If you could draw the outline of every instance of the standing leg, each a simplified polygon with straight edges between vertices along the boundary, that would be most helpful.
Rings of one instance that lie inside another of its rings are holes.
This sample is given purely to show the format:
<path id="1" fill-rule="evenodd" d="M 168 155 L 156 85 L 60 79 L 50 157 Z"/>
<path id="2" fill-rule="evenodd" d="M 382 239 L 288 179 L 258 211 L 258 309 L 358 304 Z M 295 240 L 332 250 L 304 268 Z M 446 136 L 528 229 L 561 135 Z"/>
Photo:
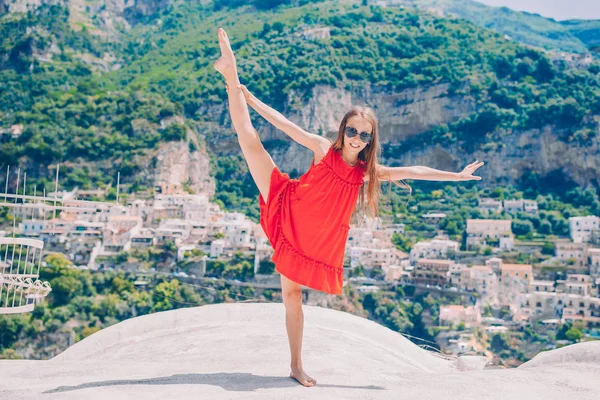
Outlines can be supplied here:
<path id="1" fill-rule="evenodd" d="M 282 295 L 286 311 L 286 328 L 288 336 L 291 354 L 291 370 L 290 377 L 295 378 L 303 385 L 308 387 L 316 385 L 316 381 L 304 372 L 301 359 L 302 342 L 304 319 L 302 307 L 302 295 L 301 286 L 297 283 L 292 281 L 281 274 Z"/>
<path id="2" fill-rule="evenodd" d="M 275 165 L 271 157 L 264 148 L 258 135 L 251 122 L 247 104 L 243 92 L 238 86 L 240 83 L 237 71 L 236 62 L 228 37 L 224 30 L 219 28 L 218 36 L 219 44 L 221 51 L 221 56 L 214 64 L 215 69 L 223 75 L 226 81 L 230 114 L 234 128 L 237 134 L 239 143 L 250 172 L 263 198 L 266 202 L 268 198 L 270 178 Z"/>

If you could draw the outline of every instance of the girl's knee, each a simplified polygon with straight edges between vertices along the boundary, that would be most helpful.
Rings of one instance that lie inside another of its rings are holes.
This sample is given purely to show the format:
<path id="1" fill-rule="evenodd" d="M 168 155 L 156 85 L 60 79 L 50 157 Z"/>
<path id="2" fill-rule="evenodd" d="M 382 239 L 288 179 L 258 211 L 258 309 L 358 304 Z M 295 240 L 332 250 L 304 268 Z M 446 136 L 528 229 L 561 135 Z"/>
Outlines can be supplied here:
<path id="1" fill-rule="evenodd" d="M 299 288 L 293 288 L 282 290 L 282 295 L 284 302 L 285 305 L 295 305 L 302 304 L 302 293 L 301 288 L 297 287 Z"/>

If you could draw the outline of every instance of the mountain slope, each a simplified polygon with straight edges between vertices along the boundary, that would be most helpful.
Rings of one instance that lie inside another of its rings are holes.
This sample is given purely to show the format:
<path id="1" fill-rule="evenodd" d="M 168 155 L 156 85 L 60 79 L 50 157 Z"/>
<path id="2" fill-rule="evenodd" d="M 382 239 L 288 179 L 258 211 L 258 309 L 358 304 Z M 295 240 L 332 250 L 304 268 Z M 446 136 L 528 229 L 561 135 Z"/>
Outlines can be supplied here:
<path id="1" fill-rule="evenodd" d="M 256 194 L 250 187 L 228 113 L 223 81 L 211 65 L 218 56 L 216 26 L 227 28 L 237 55 L 241 78 L 256 95 L 308 129 L 331 136 L 341 115 L 351 103 L 366 102 L 379 110 L 385 162 L 408 163 L 412 154 L 432 154 L 431 145 L 453 150 L 432 160 L 433 167 L 456 168 L 461 159 L 478 151 L 487 158 L 498 157 L 498 165 L 503 164 L 501 149 L 508 139 L 516 142 L 522 133 L 545 129 L 568 149 L 587 148 L 594 159 L 600 99 L 599 65 L 579 70 L 552 63 L 543 53 L 523 46 L 467 22 L 406 9 L 361 6 L 362 1 L 331 1 L 261 10 L 246 6 L 216 10 L 213 4 L 174 3 L 157 11 L 160 18 L 139 21 L 115 43 L 107 35 L 80 35 L 70 23 L 73 10 L 53 6 L 56 13 L 44 16 L 43 8 L 15 23 L 16 13 L 0 17 L 0 25 L 11 41 L 5 42 L 0 73 L 0 129 L 7 132 L 15 125 L 23 125 L 23 133 L 14 139 L 4 133 L 0 142 L 1 166 L 18 164 L 32 168 L 66 161 L 75 162 L 73 171 L 62 184 L 83 187 L 109 183 L 119 167 L 122 181 L 133 189 L 153 184 L 139 171 L 152 165 L 160 142 L 187 140 L 192 136 L 205 140 L 218 169 L 240 172 L 236 179 L 217 188 L 225 205 L 249 203 Z M 555 151 L 546 160 L 534 161 L 512 172 L 488 169 L 485 185 L 505 180 L 515 184 L 526 170 L 548 175 L 550 166 L 562 167 L 570 181 L 594 185 L 593 175 L 600 170 L 596 163 L 582 165 L 576 160 L 553 160 L 560 154 Z M 311 158 L 289 144 L 282 135 L 257 118 L 255 122 L 276 162 L 284 169 L 302 171 Z M 49 40 L 33 47 L 19 44 L 23 25 L 50 32 Z M 121 67 L 96 68 L 82 53 L 102 57 L 110 51 Z M 50 182 L 41 172 L 28 174 L 28 181 Z M 52 57 L 40 58 L 38 49 L 58 49 Z M 181 123 L 166 124 L 175 115 Z M 52 25 L 50 16 L 60 22 Z M 196 147 L 191 139 L 190 152 Z"/>
<path id="2" fill-rule="evenodd" d="M 600 33 L 600 21 L 590 21 L 584 25 L 586 32 L 580 32 L 580 23 L 568 21 L 558 22 L 550 18 L 545 18 L 537 14 L 512 10 L 506 7 L 491 7 L 472 0 L 389 0 L 385 3 L 392 5 L 405 5 L 456 16 L 467 20 L 481 27 L 494 30 L 507 35 L 513 40 L 549 50 L 557 50 L 578 53 L 584 53 L 594 48 L 593 41 L 586 38 L 592 36 L 597 38 Z"/>

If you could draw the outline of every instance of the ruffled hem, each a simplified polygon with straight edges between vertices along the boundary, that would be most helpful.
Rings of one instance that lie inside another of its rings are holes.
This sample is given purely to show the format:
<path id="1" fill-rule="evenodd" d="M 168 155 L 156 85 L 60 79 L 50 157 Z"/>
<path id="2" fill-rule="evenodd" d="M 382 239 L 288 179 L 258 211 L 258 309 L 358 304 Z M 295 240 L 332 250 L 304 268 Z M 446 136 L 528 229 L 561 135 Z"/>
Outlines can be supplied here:
<path id="1" fill-rule="evenodd" d="M 278 272 L 295 282 L 313 289 L 329 293 L 338 295 L 342 293 L 344 272 L 342 267 L 337 267 L 314 259 L 298 251 L 287 239 L 282 230 L 281 223 L 279 220 L 279 241 L 275 248 L 275 252 L 272 258 Z"/>
<path id="2" fill-rule="evenodd" d="M 274 250 L 274 254 L 272 258 L 278 272 L 293 281 L 310 288 L 332 294 L 341 294 L 343 286 L 343 268 L 324 263 L 314 259 L 302 253 L 295 248 L 284 235 L 281 222 L 281 210 L 284 197 L 291 181 L 288 175 L 282 173 L 275 167 L 271 177 L 269 198 L 266 204 L 260 194 L 259 196 L 261 215 L 261 224 Z M 291 184 L 290 192 L 295 191 L 295 185 Z M 277 204 L 270 204 L 275 200 Z"/>

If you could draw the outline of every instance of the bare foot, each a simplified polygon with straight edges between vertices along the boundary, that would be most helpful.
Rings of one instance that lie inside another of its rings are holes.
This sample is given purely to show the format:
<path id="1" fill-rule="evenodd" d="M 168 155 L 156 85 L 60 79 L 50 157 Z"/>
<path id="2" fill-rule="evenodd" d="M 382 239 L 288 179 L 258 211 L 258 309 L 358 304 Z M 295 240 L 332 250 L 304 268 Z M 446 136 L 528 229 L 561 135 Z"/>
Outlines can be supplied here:
<path id="1" fill-rule="evenodd" d="M 228 82 L 235 79 L 237 73 L 235 57 L 231 48 L 229 40 L 225 31 L 221 28 L 219 28 L 218 33 L 218 40 L 221 52 L 221 57 L 214 63 L 214 67 L 217 71 L 223 75 Z"/>
<path id="2" fill-rule="evenodd" d="M 316 385 L 317 381 L 309 376 L 304 372 L 302 368 L 292 368 L 292 372 L 290 373 L 290 377 L 296 379 L 298 382 L 307 387 L 311 387 L 315 385 Z"/>

